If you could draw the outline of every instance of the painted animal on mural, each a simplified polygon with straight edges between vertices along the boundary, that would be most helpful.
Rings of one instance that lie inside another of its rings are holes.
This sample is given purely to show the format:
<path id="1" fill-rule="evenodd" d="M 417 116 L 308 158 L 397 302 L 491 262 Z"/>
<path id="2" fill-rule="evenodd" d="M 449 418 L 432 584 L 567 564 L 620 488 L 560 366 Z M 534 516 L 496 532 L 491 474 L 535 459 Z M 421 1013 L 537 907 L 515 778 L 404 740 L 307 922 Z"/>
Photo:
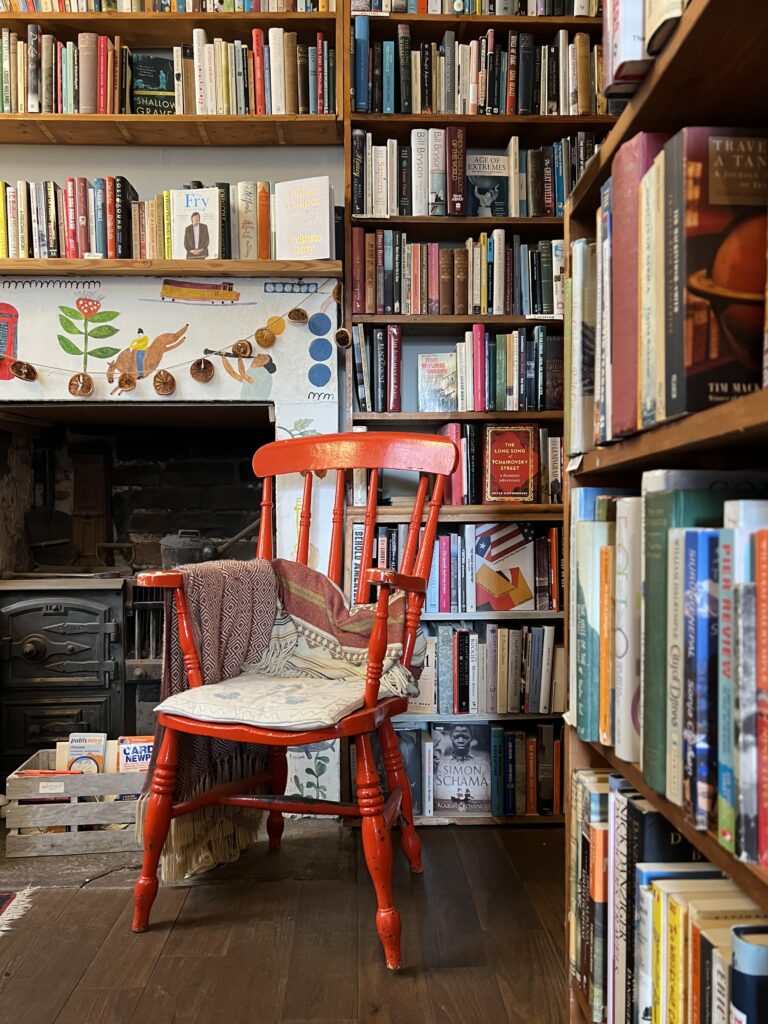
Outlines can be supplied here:
<path id="1" fill-rule="evenodd" d="M 157 336 L 150 342 L 148 336 L 139 328 L 137 336 L 131 342 L 128 347 L 121 351 L 114 360 L 108 365 L 106 373 L 107 379 L 110 384 L 122 373 L 128 373 L 136 379 L 144 379 L 156 370 L 167 353 L 181 346 L 186 339 L 186 333 L 190 325 L 186 324 L 176 332 L 163 333 Z"/>

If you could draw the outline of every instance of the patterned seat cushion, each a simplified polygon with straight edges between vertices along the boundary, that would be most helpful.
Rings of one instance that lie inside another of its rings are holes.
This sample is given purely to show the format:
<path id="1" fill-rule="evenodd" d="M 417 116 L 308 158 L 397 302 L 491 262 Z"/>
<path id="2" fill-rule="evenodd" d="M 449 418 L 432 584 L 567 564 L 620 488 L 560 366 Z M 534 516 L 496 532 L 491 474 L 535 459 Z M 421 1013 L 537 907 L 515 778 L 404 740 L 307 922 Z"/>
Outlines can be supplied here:
<path id="1" fill-rule="evenodd" d="M 299 677 L 277 677 L 250 673 L 212 685 L 191 688 L 171 696 L 156 707 L 155 711 L 187 717 L 202 721 L 298 731 L 330 727 L 347 715 L 363 706 L 365 685 L 362 679 L 330 679 Z"/>

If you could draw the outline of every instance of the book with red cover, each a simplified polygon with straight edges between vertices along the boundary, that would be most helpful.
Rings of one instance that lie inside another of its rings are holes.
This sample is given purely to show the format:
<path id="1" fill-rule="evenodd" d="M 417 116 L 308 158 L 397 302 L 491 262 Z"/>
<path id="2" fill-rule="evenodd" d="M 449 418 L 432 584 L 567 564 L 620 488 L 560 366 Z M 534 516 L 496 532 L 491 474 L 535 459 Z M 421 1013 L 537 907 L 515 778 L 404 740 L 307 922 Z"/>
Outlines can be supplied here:
<path id="1" fill-rule="evenodd" d="M 75 178 L 66 178 L 65 190 L 66 231 L 65 242 L 65 251 L 67 259 L 76 259 L 79 255 L 78 248 L 76 206 L 76 183 Z"/>
<path id="2" fill-rule="evenodd" d="M 446 129 L 446 153 L 448 168 L 447 215 L 464 216 L 466 199 L 466 129 L 462 126 L 451 126 Z"/>
<path id="3" fill-rule="evenodd" d="M 664 144 L 664 188 L 667 212 L 665 220 L 665 335 L 666 415 L 671 417 L 704 409 L 760 388 L 766 267 L 766 204 L 768 200 L 768 136 L 755 129 L 711 127 L 686 127 Z"/>
<path id="4" fill-rule="evenodd" d="M 440 613 L 451 611 L 451 588 L 450 583 L 451 569 L 450 546 L 450 535 L 441 535 L 438 539 L 439 567 L 438 581 L 439 585 L 439 609 Z"/>
<path id="5" fill-rule="evenodd" d="M 255 110 L 257 115 L 266 113 L 264 78 L 264 63 L 263 56 L 264 38 L 262 29 L 257 28 L 252 31 L 253 51 L 253 60 L 255 87 Z"/>
<path id="6" fill-rule="evenodd" d="M 450 477 L 446 497 L 446 504 L 459 505 L 463 504 L 463 472 L 462 459 L 463 451 L 461 441 L 461 425 L 457 423 L 448 423 L 440 428 L 439 433 L 451 439 L 461 455 L 456 468 Z"/>
<path id="7" fill-rule="evenodd" d="M 105 178 L 105 212 L 106 228 L 107 250 L 107 258 L 112 259 L 116 258 L 115 207 L 115 178 L 109 176 Z"/>
<path id="8" fill-rule="evenodd" d="M 78 257 L 82 258 L 90 249 L 88 225 L 88 205 L 87 182 L 84 177 L 76 177 L 75 182 L 75 201 L 76 229 Z"/>
<path id="9" fill-rule="evenodd" d="M 361 227 L 352 227 L 352 314 L 365 314 L 365 230 Z"/>
<path id="10" fill-rule="evenodd" d="M 756 588 L 756 669 L 757 697 L 757 742 L 758 850 L 759 862 L 764 867 L 768 867 L 768 530 L 759 530 L 754 535 L 754 568 Z"/>
<path id="11" fill-rule="evenodd" d="M 538 427 L 534 424 L 515 424 L 511 425 L 486 425 L 484 433 L 482 503 L 489 504 L 500 502 L 537 502 L 539 493 L 539 470 Z"/>
<path id="12" fill-rule="evenodd" d="M 402 331 L 399 325 L 389 324 L 387 328 L 387 412 L 401 412 L 401 370 L 402 348 Z"/>
<path id="13" fill-rule="evenodd" d="M 639 317 L 638 277 L 639 273 L 638 228 L 640 182 L 668 138 L 668 134 L 640 132 L 621 146 L 612 163 L 611 318 L 612 322 L 611 337 L 613 362 L 619 371 L 612 376 L 612 437 L 633 433 L 637 428 Z"/>
<path id="14" fill-rule="evenodd" d="M 316 34 L 316 45 L 317 49 L 316 62 L 317 84 L 317 109 L 318 113 L 323 114 L 326 102 L 324 91 L 324 64 L 323 41 L 323 35 L 321 31 Z"/>
<path id="15" fill-rule="evenodd" d="M 385 310 L 384 305 L 384 232 L 381 228 L 375 231 L 375 313 L 378 315 L 384 314 Z"/>

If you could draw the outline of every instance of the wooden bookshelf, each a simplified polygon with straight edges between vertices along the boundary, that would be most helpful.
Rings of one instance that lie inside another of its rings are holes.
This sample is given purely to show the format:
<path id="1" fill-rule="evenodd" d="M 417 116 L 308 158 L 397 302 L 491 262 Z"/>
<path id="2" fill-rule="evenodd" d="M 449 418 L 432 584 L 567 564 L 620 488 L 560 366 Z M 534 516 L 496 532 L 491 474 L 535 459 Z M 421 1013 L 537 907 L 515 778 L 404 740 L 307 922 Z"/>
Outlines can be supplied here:
<path id="1" fill-rule="evenodd" d="M 342 262 L 337 260 L 279 261 L 235 260 L 208 259 L 204 260 L 92 259 L 62 259 L 0 259 L 0 276 L 120 276 L 231 277 L 284 278 L 322 276 L 338 278 L 342 276 Z"/>
<path id="2" fill-rule="evenodd" d="M 377 427 L 382 426 L 400 426 L 404 423 L 410 423 L 417 427 L 432 424 L 441 425 L 449 422 L 484 423 L 495 421 L 502 422 L 561 422 L 563 418 L 562 411 L 539 411 L 535 412 L 515 411 L 491 411 L 478 412 L 419 412 L 413 411 L 369 413 L 354 412 L 351 419 L 354 424 L 373 424 Z"/>
<path id="3" fill-rule="evenodd" d="M 526 521 L 557 521 L 563 518 L 563 506 L 555 504 L 525 504 L 499 503 L 494 505 L 443 505 L 440 511 L 440 522 L 447 523 L 509 521 L 517 520 Z M 377 511 L 377 523 L 386 524 L 410 521 L 410 506 L 380 506 Z M 364 521 L 366 511 L 365 506 L 350 506 L 347 511 L 350 522 Z"/>
<path id="4" fill-rule="evenodd" d="M 566 206 L 565 227 L 566 259 L 573 239 L 594 236 L 595 213 L 600 203 L 600 186 L 610 177 L 612 161 L 621 145 L 640 131 L 676 132 L 687 124 L 764 127 L 763 97 L 768 89 L 768 23 L 762 5 L 754 2 L 735 5 L 724 0 L 696 0 L 687 7 L 672 37 L 578 182 Z M 718 469 L 764 467 L 768 429 L 768 391 L 758 391 L 705 411 L 664 423 L 572 459 L 570 478 L 566 483 L 565 527 L 566 603 L 569 591 L 569 512 L 571 488 L 580 485 L 625 485 L 639 487 L 641 474 L 648 469 L 680 467 Z M 569 848 L 570 776 L 575 769 L 592 767 L 616 771 L 625 777 L 702 855 L 722 871 L 757 904 L 768 912 L 768 872 L 739 860 L 722 847 L 713 833 L 696 831 L 686 819 L 682 809 L 648 786 L 638 765 L 621 761 L 611 747 L 580 741 L 574 727 L 566 725 L 564 737 L 565 755 L 566 852 Z M 569 985 L 567 1020 L 572 1024 L 584 1024 L 592 1018 L 585 999 L 574 984 Z M 567 613 L 564 626 L 566 649 L 569 643 Z M 567 888 L 570 869 L 565 866 Z"/>
<path id="5" fill-rule="evenodd" d="M 101 114 L 25 114 L 0 114 L 0 144 L 34 144 L 101 146 L 230 146 L 337 145 L 342 141 L 343 126 L 338 114 L 306 115 L 185 115 L 151 116 L 132 114 L 111 115 Z"/>

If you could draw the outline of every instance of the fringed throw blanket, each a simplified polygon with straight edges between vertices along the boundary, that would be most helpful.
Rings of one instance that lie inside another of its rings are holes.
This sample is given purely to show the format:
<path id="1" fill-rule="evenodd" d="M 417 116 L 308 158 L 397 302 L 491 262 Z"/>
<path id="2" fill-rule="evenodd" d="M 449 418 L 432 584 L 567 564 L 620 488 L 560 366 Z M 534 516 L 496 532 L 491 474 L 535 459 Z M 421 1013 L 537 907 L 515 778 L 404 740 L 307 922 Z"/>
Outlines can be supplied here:
<path id="1" fill-rule="evenodd" d="M 205 686 L 239 675 L 244 664 L 258 660 L 269 644 L 277 605 L 277 579 L 270 563 L 262 559 L 248 562 L 216 561 L 182 567 L 188 604 Z M 256 839 L 261 816 L 258 812 L 237 808 L 216 806 L 173 819 L 164 848 L 162 863 L 163 880 L 175 881 L 237 859 L 241 851 Z M 193 799 L 215 785 L 246 778 L 264 769 L 267 751 L 259 747 L 179 733 L 179 755 L 174 803 Z M 178 623 L 173 598 L 169 592 L 166 604 L 161 700 L 188 688 L 179 639 Z M 154 757 L 137 814 L 137 832 L 142 842 L 145 806 L 154 766 Z M 155 737 L 154 756 L 159 752 L 163 729 L 158 726 Z"/>
<path id="2" fill-rule="evenodd" d="M 350 608 L 341 590 L 323 574 L 294 562 L 254 560 L 250 562 L 222 561 L 183 566 L 187 599 L 205 686 L 240 676 L 304 677 L 330 679 L 366 678 L 368 639 L 374 624 L 375 605 Z M 164 848 L 162 868 L 164 880 L 173 882 L 233 860 L 257 838 L 261 815 L 255 811 L 229 807 L 213 807 L 174 819 Z M 244 779 L 264 769 L 266 748 L 180 734 L 178 770 L 174 802 L 189 800 L 220 783 Z M 417 692 L 413 675 L 400 665 L 405 608 L 404 594 L 397 592 L 390 600 L 387 649 L 380 686 L 381 694 L 406 696 Z M 166 606 L 161 700 L 187 689 L 174 603 L 170 596 Z M 153 761 L 137 816 L 138 836 L 142 837 L 146 798 L 154 765 Z M 425 642 L 419 633 L 413 659 L 414 675 L 423 660 Z M 163 731 L 157 727 L 154 752 L 158 753 Z"/>

